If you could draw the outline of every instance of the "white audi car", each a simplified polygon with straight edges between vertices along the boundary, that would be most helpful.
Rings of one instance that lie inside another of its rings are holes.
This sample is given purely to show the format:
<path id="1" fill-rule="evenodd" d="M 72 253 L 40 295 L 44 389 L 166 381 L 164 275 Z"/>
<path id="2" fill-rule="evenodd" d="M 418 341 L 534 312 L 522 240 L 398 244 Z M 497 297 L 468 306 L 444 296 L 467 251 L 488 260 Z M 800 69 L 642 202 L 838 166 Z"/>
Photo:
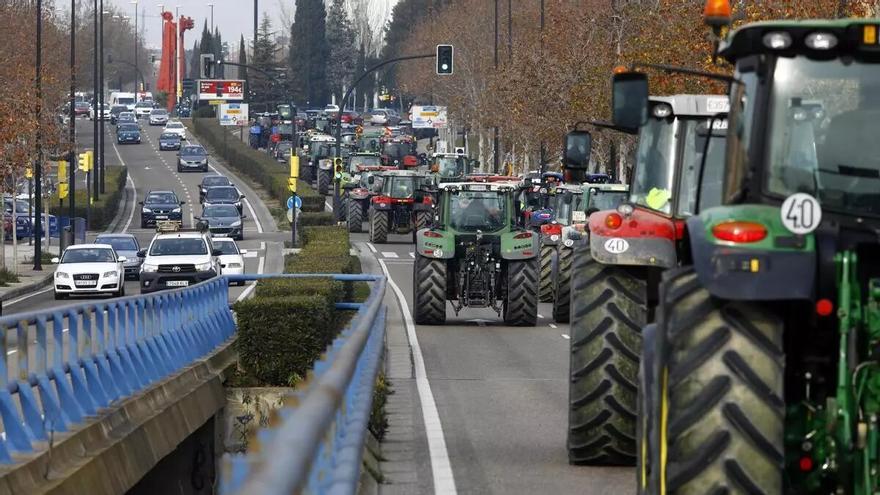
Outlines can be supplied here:
<path id="1" fill-rule="evenodd" d="M 124 264 L 128 259 L 123 256 L 118 256 L 112 246 L 108 244 L 81 244 L 71 246 L 64 250 L 60 258 L 51 259 L 57 266 L 54 276 L 54 295 L 57 300 L 64 299 L 71 295 L 85 295 L 110 294 L 116 297 L 125 296 L 124 279 Z"/>
<path id="2" fill-rule="evenodd" d="M 228 275 L 238 275 L 244 273 L 244 264 L 243 255 L 247 253 L 247 250 L 240 250 L 234 240 L 228 237 L 214 237 L 211 241 L 214 249 L 220 252 L 218 258 L 221 268 L 221 274 Z M 238 284 L 243 286 L 243 283 Z"/>
<path id="3" fill-rule="evenodd" d="M 181 122 L 177 121 L 168 121 L 163 130 L 163 133 L 177 134 L 181 140 L 186 140 L 186 127 Z"/>

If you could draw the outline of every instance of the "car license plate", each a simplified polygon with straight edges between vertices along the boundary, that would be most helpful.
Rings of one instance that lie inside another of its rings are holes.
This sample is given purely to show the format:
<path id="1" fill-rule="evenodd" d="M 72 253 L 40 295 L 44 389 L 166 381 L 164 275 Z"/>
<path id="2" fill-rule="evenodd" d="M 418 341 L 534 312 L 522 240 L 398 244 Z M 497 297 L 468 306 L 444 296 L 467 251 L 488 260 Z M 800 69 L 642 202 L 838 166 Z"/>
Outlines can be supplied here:
<path id="1" fill-rule="evenodd" d="M 182 281 L 168 281 L 166 282 L 166 286 L 171 287 L 184 287 L 188 286 L 189 282 L 185 280 L 180 280 Z"/>
<path id="2" fill-rule="evenodd" d="M 158 220 L 161 220 L 168 219 L 168 216 L 166 215 L 157 215 L 154 217 Z"/>
<path id="3" fill-rule="evenodd" d="M 96 286 L 98 282 L 97 280 L 77 280 L 79 281 L 75 281 L 76 286 Z"/>

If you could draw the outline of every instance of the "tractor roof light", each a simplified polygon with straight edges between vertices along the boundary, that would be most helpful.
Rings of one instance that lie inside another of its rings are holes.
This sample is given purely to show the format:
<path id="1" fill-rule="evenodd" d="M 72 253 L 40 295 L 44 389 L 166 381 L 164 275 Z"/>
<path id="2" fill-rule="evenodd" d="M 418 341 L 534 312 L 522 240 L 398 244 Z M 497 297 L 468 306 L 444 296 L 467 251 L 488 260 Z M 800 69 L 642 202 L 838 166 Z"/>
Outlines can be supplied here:
<path id="1" fill-rule="evenodd" d="M 666 118 L 671 116 L 673 112 L 671 106 L 667 104 L 658 104 L 653 106 L 652 111 L 653 116 L 659 118 Z"/>
<path id="2" fill-rule="evenodd" d="M 806 36 L 805 41 L 804 41 L 807 47 L 814 50 L 830 50 L 837 46 L 838 40 L 834 34 L 825 32 L 815 32 Z"/>
<path id="3" fill-rule="evenodd" d="M 618 65 L 613 68 L 613 74 L 620 74 L 628 72 L 628 70 L 626 66 L 622 65 Z"/>
<path id="4" fill-rule="evenodd" d="M 767 234 L 767 230 L 765 226 L 759 223 L 746 221 L 728 221 L 715 225 L 712 229 L 712 233 L 714 237 L 720 240 L 738 243 L 749 243 L 758 242 L 766 238 Z"/>
<path id="5" fill-rule="evenodd" d="M 707 0 L 704 7 L 703 16 L 704 23 L 713 27 L 719 27 L 729 25 L 731 21 L 731 8 L 729 0 Z"/>
<path id="6" fill-rule="evenodd" d="M 764 46 L 774 50 L 784 50 L 789 48 L 792 44 L 792 37 L 790 33 L 783 31 L 773 31 L 765 34 L 762 39 Z"/>
<path id="7" fill-rule="evenodd" d="M 615 229 L 619 228 L 622 224 L 623 220 L 620 214 L 616 213 L 611 213 L 606 216 L 604 223 L 606 227 L 611 229 Z"/>
<path id="8" fill-rule="evenodd" d="M 626 217 L 630 217 L 633 213 L 634 209 L 632 205 L 625 203 L 623 203 L 618 206 L 617 211 Z"/>

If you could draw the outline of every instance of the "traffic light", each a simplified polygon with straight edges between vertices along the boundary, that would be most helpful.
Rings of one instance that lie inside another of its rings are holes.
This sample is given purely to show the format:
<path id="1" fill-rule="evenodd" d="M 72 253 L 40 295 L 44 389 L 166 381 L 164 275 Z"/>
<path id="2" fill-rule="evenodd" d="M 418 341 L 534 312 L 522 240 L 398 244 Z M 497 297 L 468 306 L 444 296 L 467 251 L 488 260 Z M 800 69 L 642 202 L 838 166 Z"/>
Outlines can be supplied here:
<path id="1" fill-rule="evenodd" d="M 335 177 L 340 180 L 343 170 L 343 161 L 341 157 L 335 157 L 333 160 Z"/>
<path id="2" fill-rule="evenodd" d="M 88 152 L 78 153 L 78 169 L 82 171 L 89 171 L 89 156 Z"/>
<path id="3" fill-rule="evenodd" d="M 453 75 L 453 52 L 454 50 L 452 45 L 437 45 L 436 50 L 436 73 L 439 75 Z"/>
<path id="4" fill-rule="evenodd" d="M 200 65 L 201 69 L 200 78 L 205 79 L 210 79 L 214 77 L 214 54 L 200 54 L 200 60 L 201 64 Z"/>

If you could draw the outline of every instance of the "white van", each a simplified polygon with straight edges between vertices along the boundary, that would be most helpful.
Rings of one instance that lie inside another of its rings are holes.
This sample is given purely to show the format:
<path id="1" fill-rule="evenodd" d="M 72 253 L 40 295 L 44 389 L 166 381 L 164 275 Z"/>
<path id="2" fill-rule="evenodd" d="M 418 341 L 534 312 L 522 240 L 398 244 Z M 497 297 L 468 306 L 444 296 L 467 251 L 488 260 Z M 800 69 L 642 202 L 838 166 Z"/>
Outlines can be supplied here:
<path id="1" fill-rule="evenodd" d="M 125 106 L 128 111 L 134 111 L 136 102 L 136 97 L 135 93 L 129 92 L 112 92 L 110 96 L 110 101 L 109 101 L 111 108 L 116 105 Z"/>

